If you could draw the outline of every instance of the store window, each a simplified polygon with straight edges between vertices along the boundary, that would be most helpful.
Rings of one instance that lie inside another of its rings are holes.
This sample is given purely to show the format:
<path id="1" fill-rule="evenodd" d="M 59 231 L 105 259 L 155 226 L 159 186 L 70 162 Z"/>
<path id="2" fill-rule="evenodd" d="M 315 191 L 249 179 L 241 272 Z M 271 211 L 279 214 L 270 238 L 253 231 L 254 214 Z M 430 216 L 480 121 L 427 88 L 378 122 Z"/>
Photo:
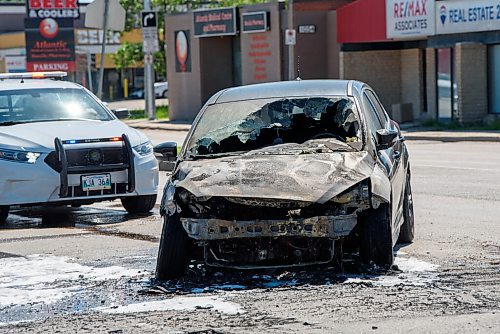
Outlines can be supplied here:
<path id="1" fill-rule="evenodd" d="M 453 77 L 453 48 L 442 48 L 437 50 L 437 86 L 438 108 L 438 118 L 445 121 L 452 120 L 453 110 L 456 110 L 457 94 L 457 87 Z"/>
<path id="2" fill-rule="evenodd" d="M 488 47 L 488 65 L 489 87 L 489 112 L 491 113 L 500 114 L 500 45 L 493 45 Z"/>

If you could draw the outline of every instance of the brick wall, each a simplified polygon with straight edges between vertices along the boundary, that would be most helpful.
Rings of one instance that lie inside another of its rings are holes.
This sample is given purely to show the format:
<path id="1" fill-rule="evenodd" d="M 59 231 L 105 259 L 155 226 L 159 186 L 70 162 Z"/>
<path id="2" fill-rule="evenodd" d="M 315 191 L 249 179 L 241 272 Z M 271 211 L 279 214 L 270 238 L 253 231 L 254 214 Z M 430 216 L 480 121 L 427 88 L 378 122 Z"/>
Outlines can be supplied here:
<path id="1" fill-rule="evenodd" d="M 389 51 L 374 51 L 352 52 L 341 52 L 340 59 L 340 79 L 349 79 L 362 81 L 368 84 L 375 90 L 386 110 L 391 114 L 391 108 L 393 104 L 401 103 L 401 50 L 393 50 Z"/>
<path id="2" fill-rule="evenodd" d="M 457 86 L 458 99 L 456 111 L 453 116 L 455 120 L 462 124 L 482 123 L 488 112 L 487 62 L 487 49 L 486 45 L 475 43 L 458 43 L 455 47 L 455 78 Z"/>
<path id="3" fill-rule="evenodd" d="M 406 50 L 401 50 L 401 103 L 411 103 L 413 111 L 413 119 L 419 119 L 423 109 L 423 75 L 421 75 L 423 71 L 422 61 L 423 53 L 421 49 L 410 49 Z"/>
<path id="4" fill-rule="evenodd" d="M 423 109 L 423 91 L 424 87 L 423 64 L 423 51 L 418 49 L 409 49 L 407 50 L 373 51 L 351 52 L 342 52 L 340 59 L 340 77 L 344 79 L 353 79 L 362 81 L 367 83 L 376 91 L 389 114 L 392 116 L 393 104 L 395 109 L 401 109 L 396 105 L 405 104 L 411 104 L 413 112 L 413 119 L 417 120 L 421 118 Z"/>
<path id="5" fill-rule="evenodd" d="M 423 118 L 428 119 L 437 119 L 437 89 L 436 56 L 435 49 L 431 48 L 427 48 L 425 53 L 426 63 L 426 76 L 425 80 L 427 80 L 426 86 L 427 92 L 427 112 L 422 114 Z"/>

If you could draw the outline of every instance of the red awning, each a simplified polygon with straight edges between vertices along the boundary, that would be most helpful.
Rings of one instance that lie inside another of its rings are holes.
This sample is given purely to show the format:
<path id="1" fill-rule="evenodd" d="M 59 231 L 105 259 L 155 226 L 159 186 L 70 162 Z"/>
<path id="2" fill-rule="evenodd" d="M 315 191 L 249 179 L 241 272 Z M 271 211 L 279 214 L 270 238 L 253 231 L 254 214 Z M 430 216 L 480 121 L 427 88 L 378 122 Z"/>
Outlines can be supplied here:
<path id="1" fill-rule="evenodd" d="M 386 34 L 386 23 L 385 0 L 359 0 L 341 7 L 337 11 L 337 37 L 339 43 L 356 43 L 377 42 L 388 41 Z"/>

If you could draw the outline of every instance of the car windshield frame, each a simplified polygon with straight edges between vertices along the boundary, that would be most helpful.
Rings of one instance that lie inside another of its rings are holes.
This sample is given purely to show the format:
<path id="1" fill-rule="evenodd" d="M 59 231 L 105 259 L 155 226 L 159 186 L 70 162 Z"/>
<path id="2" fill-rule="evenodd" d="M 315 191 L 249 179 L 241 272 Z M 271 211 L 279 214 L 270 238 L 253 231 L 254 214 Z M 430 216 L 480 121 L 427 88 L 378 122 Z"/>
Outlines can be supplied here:
<path id="1" fill-rule="evenodd" d="M 216 108 L 222 107 L 226 107 L 232 104 L 244 104 L 246 103 L 260 105 L 260 106 L 248 112 L 246 117 L 259 111 L 269 104 L 286 100 L 288 101 L 292 100 L 296 101 L 301 100 L 321 100 L 325 102 L 329 101 L 334 104 L 341 101 L 349 103 L 342 110 L 350 110 L 354 116 L 357 123 L 355 142 L 360 143 L 355 150 L 363 150 L 366 144 L 365 139 L 363 119 L 360 113 L 358 104 L 354 96 L 340 95 L 322 95 L 320 96 L 286 96 L 267 98 L 261 98 L 223 102 L 206 105 L 201 112 L 195 121 L 189 134 L 185 141 L 181 154 L 181 159 L 185 160 L 206 158 L 229 155 L 237 155 L 242 153 L 241 150 L 228 151 L 224 152 L 200 154 L 194 154 L 192 149 L 196 146 L 195 143 L 201 136 L 197 134 L 204 121 L 208 113 L 217 112 Z M 224 121 L 229 122 L 224 127 L 229 127 L 233 119 L 224 117 Z M 314 116 L 307 115 L 313 118 L 327 112 L 313 112 Z M 303 113 L 303 111 L 299 112 L 288 113 L 290 117 L 294 115 Z M 260 149 L 269 146 L 275 145 L 275 143 L 263 146 L 256 149 Z M 271 128 L 268 126 L 262 126 L 259 130 Z M 245 152 L 253 150 L 255 149 L 244 150 L 242 151 Z M 278 123 L 278 127 L 283 124 Z M 303 142 L 297 144 L 303 144 Z"/>
<path id="2" fill-rule="evenodd" d="M 11 125 L 29 123 L 67 121 L 111 121 L 115 119 L 112 113 L 95 98 L 84 89 L 80 88 L 36 88 L 16 89 L 0 90 L 0 126 L 5 125 Z"/>

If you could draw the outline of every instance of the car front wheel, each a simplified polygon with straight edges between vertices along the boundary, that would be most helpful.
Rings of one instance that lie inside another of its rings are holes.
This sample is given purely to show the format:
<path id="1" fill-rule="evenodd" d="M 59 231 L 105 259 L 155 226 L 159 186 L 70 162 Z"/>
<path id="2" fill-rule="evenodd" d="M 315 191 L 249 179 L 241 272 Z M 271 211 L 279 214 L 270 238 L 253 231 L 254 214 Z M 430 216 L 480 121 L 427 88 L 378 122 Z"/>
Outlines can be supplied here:
<path id="1" fill-rule="evenodd" d="M 390 267 L 393 263 L 394 259 L 393 253 L 392 232 L 390 213 L 390 205 L 385 203 L 380 205 L 377 209 L 370 209 L 361 214 L 360 239 L 360 256 L 363 263 L 367 264 L 374 263 L 378 266 L 386 268 Z"/>
<path id="2" fill-rule="evenodd" d="M 413 200 L 410 179 L 410 174 L 408 174 L 407 177 L 403 205 L 403 215 L 404 221 L 401 227 L 399 236 L 398 243 L 411 243 L 414 238 L 414 223 Z"/>
<path id="3" fill-rule="evenodd" d="M 3 225 L 6 221 L 9 211 L 9 206 L 0 206 L 0 225 Z"/>
<path id="4" fill-rule="evenodd" d="M 146 213 L 150 211 L 154 208 L 156 201 L 157 195 L 143 195 L 141 196 L 126 197 L 121 199 L 121 202 L 123 206 L 128 212 L 133 214 L 142 213 Z"/>
<path id="5" fill-rule="evenodd" d="M 188 265 L 191 246 L 189 238 L 183 227 L 179 218 L 176 214 L 172 216 L 165 216 L 158 254 L 156 272 L 156 279 L 161 280 L 173 279 L 178 277 L 185 273 Z"/>

